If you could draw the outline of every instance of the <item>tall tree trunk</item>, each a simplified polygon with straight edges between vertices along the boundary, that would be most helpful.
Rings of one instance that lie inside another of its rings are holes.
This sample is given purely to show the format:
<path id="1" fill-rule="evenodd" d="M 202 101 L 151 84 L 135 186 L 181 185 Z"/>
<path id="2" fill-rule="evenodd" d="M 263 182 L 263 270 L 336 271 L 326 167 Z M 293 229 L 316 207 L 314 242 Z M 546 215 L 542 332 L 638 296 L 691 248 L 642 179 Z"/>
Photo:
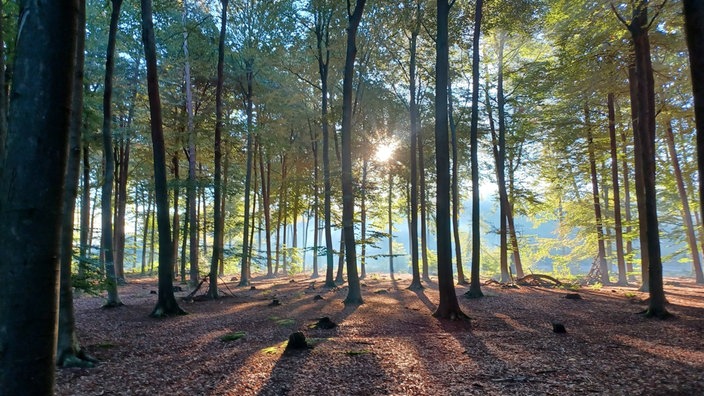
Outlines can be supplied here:
<path id="1" fill-rule="evenodd" d="M 693 94 L 695 118 L 697 133 L 697 161 L 700 180 L 704 174 L 704 3 L 699 0 L 683 0 L 683 9 L 685 24 L 685 32 L 687 45 L 689 52 L 690 69 L 693 89 Z M 704 183 L 700 182 L 699 187 L 700 210 L 702 218 L 704 218 Z"/>
<path id="2" fill-rule="evenodd" d="M 472 259 L 470 288 L 466 295 L 472 298 L 477 298 L 483 296 L 480 283 L 480 239 L 479 188 L 478 159 L 478 106 L 479 84 L 479 43 L 481 28 L 483 1 L 477 0 L 475 7 L 475 23 L 473 35 L 472 78 L 472 106 L 470 135 L 471 157 L 472 201 Z"/>
<path id="3" fill-rule="evenodd" d="M 142 32 L 147 70 L 147 80 L 151 126 L 151 133 L 153 152 L 156 212 L 159 231 L 159 267 L 158 300 L 150 316 L 155 317 L 161 317 L 171 315 L 181 315 L 186 313 L 179 306 L 174 296 L 173 281 L 173 253 L 171 236 L 169 212 L 168 191 L 166 176 L 166 159 L 157 69 L 156 46 L 152 18 L 152 7 L 151 0 L 141 0 L 142 20 Z"/>
<path id="4" fill-rule="evenodd" d="M 666 302 L 663 285 L 662 268 L 656 198 L 655 167 L 655 106 L 654 81 L 648 33 L 650 22 L 648 15 L 648 0 L 638 0 L 633 6 L 633 19 L 627 26 L 632 36 L 635 55 L 635 75 L 636 79 L 638 119 L 636 137 L 636 148 L 640 147 L 640 151 L 636 150 L 640 157 L 641 173 L 642 189 L 637 189 L 638 203 L 643 202 L 643 209 L 640 215 L 641 236 L 646 236 L 641 241 L 641 246 L 647 246 L 649 295 L 649 305 L 646 315 L 652 317 L 664 318 L 670 315 L 664 306 Z"/>
<path id="5" fill-rule="evenodd" d="M 348 305 L 363 304 L 357 267 L 354 225 L 354 183 L 352 171 L 352 95 L 355 57 L 357 52 L 356 43 L 357 30 L 361 20 L 366 0 L 357 0 L 353 11 L 351 7 L 351 1 L 347 2 L 348 8 L 347 46 L 343 82 L 343 106 L 342 129 L 342 179 L 343 213 L 342 219 L 348 279 L 348 293 L 344 303 Z"/>
<path id="6" fill-rule="evenodd" d="M 411 127 L 410 140 L 410 230 L 409 234 L 411 253 L 412 281 L 408 288 L 412 290 L 422 290 L 419 257 L 418 234 L 418 159 L 419 125 L 419 117 L 417 87 L 417 40 L 420 33 L 421 25 L 421 8 L 422 4 L 419 0 L 416 4 L 416 10 L 414 23 L 409 42 L 410 61 L 409 62 L 409 89 L 410 93 L 409 108 L 409 113 Z M 364 175 L 366 178 L 366 169 L 364 169 Z M 361 240 L 365 239 L 364 234 Z M 362 268 L 364 275 L 364 265 Z"/>
<path id="7" fill-rule="evenodd" d="M 331 226 L 331 184 L 329 150 L 329 133 L 328 98 L 328 78 L 330 51 L 328 46 L 329 42 L 329 32 L 332 15 L 332 11 L 322 10 L 317 10 L 314 12 L 315 24 L 315 31 L 317 47 L 317 57 L 319 74 L 321 83 L 321 113 L 322 139 L 323 145 L 322 150 L 324 193 L 324 208 L 323 206 L 324 220 L 325 250 L 326 254 L 326 274 L 325 287 L 335 287 L 336 285 L 334 281 L 333 274 L 334 265 Z"/>
<path id="8" fill-rule="evenodd" d="M 187 201 L 189 224 L 189 251 L 190 271 L 189 275 L 190 287 L 195 288 L 199 283 L 199 238 L 198 234 L 199 228 L 199 218 L 197 214 L 199 208 L 197 204 L 196 166 L 197 162 L 197 152 L 196 145 L 197 133 L 194 127 L 194 116 L 191 77 L 191 71 L 188 47 L 188 33 L 185 26 L 186 20 L 187 2 L 184 0 L 183 5 L 184 9 L 182 19 L 184 26 L 183 39 L 183 48 L 185 60 L 184 65 L 184 81 L 186 96 L 185 100 L 187 119 L 188 147 L 187 155 L 189 164 L 188 173 L 187 196 Z"/>
<path id="9" fill-rule="evenodd" d="M 675 178 L 682 205 L 682 212 L 688 243 L 692 256 L 692 270 L 695 275 L 696 283 L 700 284 L 704 283 L 704 273 L 703 273 L 694 229 L 687 194 L 685 187 L 677 153 L 675 148 L 674 137 L 671 125 L 671 121 L 669 121 L 666 131 L 666 141 L 670 154 Z"/>
<path id="10" fill-rule="evenodd" d="M 602 284 L 608 284 L 610 283 L 606 258 L 603 229 L 603 224 L 598 183 L 598 177 L 597 173 L 593 135 L 588 104 L 584 105 L 585 124 L 587 135 L 588 154 L 590 166 L 590 172 L 592 184 L 592 192 L 596 223 L 597 241 L 598 247 L 597 260 L 600 273 L 600 277 Z"/>
<path id="11" fill-rule="evenodd" d="M 450 216 L 450 168 L 448 150 L 449 143 L 448 114 L 448 99 L 447 94 L 449 65 L 448 26 L 448 18 L 450 6 L 447 0 L 437 0 L 437 22 L 436 61 L 435 65 L 436 75 L 435 98 L 435 146 L 437 181 L 436 204 L 438 275 L 439 304 L 433 316 L 441 318 L 456 319 L 465 317 L 459 306 L 454 285 L 452 267 Z M 482 0 L 478 0 L 480 5 Z"/>
<path id="12" fill-rule="evenodd" d="M 419 182 L 420 209 L 421 235 L 421 248 L 422 270 L 422 278 L 425 282 L 430 281 L 428 253 L 428 236 L 427 238 L 428 229 L 427 218 L 428 220 L 427 200 L 425 170 L 424 142 L 420 122 L 418 119 L 418 142 Z"/>
<path id="13" fill-rule="evenodd" d="M 314 128 L 311 127 L 309 122 L 309 128 L 311 136 L 311 145 L 313 153 L 313 193 L 314 201 L 313 205 L 314 213 L 313 251 L 313 270 L 311 278 L 318 278 L 319 276 L 318 266 L 319 246 L 318 240 L 319 240 L 320 223 L 319 214 L 319 178 L 318 149 L 318 136 Z"/>
<path id="14" fill-rule="evenodd" d="M 90 185 L 91 187 L 89 144 L 87 140 L 82 139 L 82 165 L 82 181 L 81 202 L 80 225 L 80 244 L 79 249 L 78 276 L 84 276 L 85 272 L 85 268 L 92 242 L 89 238 L 91 225 L 91 202 Z"/>
<path id="15" fill-rule="evenodd" d="M 108 297 L 104 307 L 115 307 L 123 305 L 118 295 L 117 285 L 118 281 L 114 265 L 112 212 L 113 184 L 115 165 L 113 155 L 113 140 L 111 128 L 112 124 L 112 100 L 114 65 L 117 28 L 122 0 L 112 0 L 112 7 L 106 60 L 105 83 L 103 101 L 103 122 L 102 131 L 104 162 L 104 176 L 101 200 L 101 226 L 102 230 L 101 239 L 101 261 L 105 268 L 107 279 L 107 287 Z"/>
<path id="16" fill-rule="evenodd" d="M 222 209 L 222 149 L 223 107 L 224 65 L 225 41 L 227 18 L 227 12 L 228 0 L 221 0 L 221 25 L 218 50 L 217 77 L 216 92 L 216 117 L 214 149 L 214 239 L 210 270 L 209 288 L 207 294 L 210 299 L 218 299 L 218 271 L 219 261 L 223 248 L 222 244 L 223 240 L 222 234 L 224 221 Z M 248 158 L 252 155 L 248 153 Z"/>
<path id="17" fill-rule="evenodd" d="M 458 283 L 465 285 L 469 283 L 465 278 L 463 268 L 460 237 L 459 230 L 459 213 L 460 205 L 458 181 L 459 177 L 459 161 L 457 137 L 456 130 L 457 126 L 454 120 L 454 104 L 452 92 L 452 79 L 448 74 L 448 106 L 449 126 L 451 133 L 452 167 L 451 184 L 452 216 L 452 233 L 454 240 L 455 259 L 458 279 Z"/>
<path id="18" fill-rule="evenodd" d="M 623 233 L 621 210 L 620 190 L 619 181 L 619 169 L 616 131 L 615 124 L 616 126 L 614 103 L 614 93 L 608 93 L 607 101 L 609 124 L 610 147 L 611 159 L 611 172 L 613 189 L 614 211 L 614 224 L 616 243 L 616 251 L 618 267 L 618 285 L 627 285 L 628 281 L 624 254 Z"/>
<path id="19" fill-rule="evenodd" d="M 97 359 L 89 356 L 80 344 L 76 331 L 73 301 L 73 293 L 71 281 L 73 254 L 74 216 L 81 166 L 81 147 L 83 123 L 83 89 L 85 46 L 85 1 L 81 0 L 78 7 L 78 27 L 76 36 L 75 69 L 73 84 L 73 96 L 71 108 L 71 114 L 69 144 L 69 152 L 63 200 L 63 217 L 61 229 L 60 260 L 60 286 L 58 332 L 56 352 L 56 364 L 60 367 L 92 367 Z M 4 96 L 4 89 L 0 91 L 0 96 Z M 0 75 L 4 74 L 0 68 Z M 0 17 L 2 12 L 0 4 Z M 0 107 L 0 111 L 5 108 Z"/>
<path id="20" fill-rule="evenodd" d="M 244 207 L 243 244 L 241 267 L 241 276 L 239 286 L 247 286 L 250 284 L 249 275 L 250 270 L 249 243 L 249 227 L 251 184 L 252 175 L 253 149 L 253 80 L 254 76 L 253 71 L 253 60 L 249 59 L 245 61 L 246 73 L 246 83 L 247 83 L 245 95 L 246 103 L 247 132 L 246 147 L 247 152 L 245 184 Z"/>
<path id="21" fill-rule="evenodd" d="M 180 151 L 176 149 L 172 157 L 172 168 L 174 176 L 173 209 L 174 214 L 172 220 L 172 231 L 173 233 L 172 238 L 173 242 L 172 246 L 173 252 L 172 251 L 173 263 L 174 279 L 177 279 L 179 275 L 179 245 L 180 237 L 179 233 L 180 229 L 179 201 L 180 197 L 179 157 L 178 152 Z"/>
<path id="22" fill-rule="evenodd" d="M 272 262 L 271 231 L 270 197 L 269 183 L 270 173 L 270 162 L 267 160 L 267 172 L 264 171 L 264 166 L 263 149 L 261 144 L 259 144 L 259 163 L 261 178 L 261 184 L 262 206 L 264 213 L 264 225 L 266 249 L 266 256 L 267 278 L 273 277 Z"/>
<path id="23" fill-rule="evenodd" d="M 77 0 L 44 2 L 21 2 L 20 9 L 22 34 L 17 37 L 15 64 L 16 73 L 12 89 L 5 154 L 0 182 L 0 250 L 4 254 L 0 264 L 0 278 L 3 282 L 0 295 L 0 389 L 6 395 L 50 395 L 54 393 L 60 259 L 60 237 L 64 203 L 63 197 L 68 151 L 76 45 Z M 33 291 L 28 293 L 28 284 Z"/>

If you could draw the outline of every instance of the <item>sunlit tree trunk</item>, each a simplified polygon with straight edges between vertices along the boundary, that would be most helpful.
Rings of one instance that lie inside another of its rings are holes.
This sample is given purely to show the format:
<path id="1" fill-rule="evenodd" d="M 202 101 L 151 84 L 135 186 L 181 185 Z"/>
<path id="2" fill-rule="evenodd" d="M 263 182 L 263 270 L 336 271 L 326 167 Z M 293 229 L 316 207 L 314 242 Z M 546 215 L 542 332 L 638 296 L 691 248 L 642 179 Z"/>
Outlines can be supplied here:
<path id="1" fill-rule="evenodd" d="M 249 235 L 250 232 L 249 219 L 252 171 L 253 153 L 253 111 L 253 80 L 254 76 L 253 67 L 253 60 L 250 59 L 245 61 L 246 75 L 246 90 L 245 94 L 246 110 L 246 116 L 247 120 L 246 124 L 247 130 L 246 149 L 247 153 L 245 182 L 244 189 L 244 213 L 243 242 L 241 266 L 241 276 L 239 286 L 248 286 L 250 282 L 249 276 L 250 272 Z"/>
<path id="2" fill-rule="evenodd" d="M 412 290 L 418 290 L 422 289 L 419 258 L 418 233 L 418 159 L 419 123 L 417 85 L 417 47 L 418 37 L 421 27 L 421 8 L 422 4 L 418 1 L 416 7 L 415 19 L 409 42 L 410 61 L 409 64 L 409 112 L 411 128 L 410 139 L 410 230 L 409 234 L 411 253 L 412 283 L 408 287 Z M 364 170 L 364 176 L 366 176 L 366 167 Z M 364 275 L 364 266 L 361 267 Z M 364 241 L 364 234 L 362 238 Z M 364 257 L 364 250 L 362 254 Z"/>
<path id="3" fill-rule="evenodd" d="M 700 284 L 704 283 L 704 274 L 702 271 L 701 263 L 690 208 L 677 153 L 675 148 L 674 137 L 671 125 L 669 121 L 666 131 L 666 142 L 669 150 L 673 168 L 674 175 L 681 201 L 683 220 L 685 227 L 688 243 L 692 257 L 692 270 L 695 275 L 696 283 Z"/>
<path id="4" fill-rule="evenodd" d="M 593 203 L 595 214 L 598 250 L 597 257 L 598 266 L 600 271 L 600 277 L 602 284 L 609 284 L 608 265 L 607 267 L 604 239 L 602 213 L 600 201 L 594 143 L 592 128 L 590 117 L 590 111 L 587 104 L 584 105 L 585 124 L 587 135 L 588 154 L 590 167 L 590 172 L 592 184 L 592 191 Z"/>
<path id="5" fill-rule="evenodd" d="M 454 120 L 453 111 L 454 103 L 452 92 L 452 79 L 448 74 L 448 106 L 449 126 L 451 133 L 451 145 L 452 155 L 451 182 L 452 218 L 452 231 L 454 242 L 455 259 L 458 279 L 458 284 L 466 284 L 470 283 L 465 278 L 463 268 L 462 256 L 459 229 L 459 211 L 461 203 L 459 197 L 459 161 L 457 137 L 456 130 L 457 126 Z"/>
<path id="6" fill-rule="evenodd" d="M 620 187 L 619 182 L 618 144 L 616 134 L 615 122 L 614 93 L 608 93 L 607 101 L 609 124 L 610 147 L 611 159 L 611 172 L 613 189 L 614 211 L 614 224 L 616 244 L 616 251 L 618 267 L 618 285 L 625 285 L 628 283 L 626 266 L 624 255 L 623 232 L 621 212 Z"/>

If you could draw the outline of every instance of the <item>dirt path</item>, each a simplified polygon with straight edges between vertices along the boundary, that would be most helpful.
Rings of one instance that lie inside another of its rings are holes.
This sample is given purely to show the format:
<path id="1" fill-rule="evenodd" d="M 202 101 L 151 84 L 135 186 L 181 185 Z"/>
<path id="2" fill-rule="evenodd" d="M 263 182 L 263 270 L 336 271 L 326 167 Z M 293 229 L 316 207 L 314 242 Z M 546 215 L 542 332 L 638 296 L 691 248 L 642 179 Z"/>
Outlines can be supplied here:
<path id="1" fill-rule="evenodd" d="M 583 299 L 575 300 L 563 298 L 570 290 L 535 287 L 508 289 L 493 284 L 482 287 L 487 297 L 476 301 L 463 298 L 464 287 L 456 287 L 462 308 L 472 319 L 467 322 L 444 322 L 430 316 L 437 302 L 437 291 L 432 283 L 422 292 L 407 291 L 408 277 L 394 282 L 380 275 L 363 280 L 364 305 L 344 308 L 345 288 L 323 289 L 322 282 L 300 277 L 273 280 L 255 279 L 256 290 L 236 288 L 236 282 L 227 284 L 235 296 L 205 302 L 181 303 L 190 315 L 159 320 L 147 317 L 156 301 L 155 280 L 133 280 L 119 291 L 126 307 L 102 311 L 100 298 L 82 297 L 75 302 L 80 341 L 101 363 L 94 369 L 61 369 L 57 375 L 57 395 L 483 395 L 567 395 L 585 393 L 623 395 L 696 395 L 704 391 L 704 288 L 688 280 L 668 280 L 666 290 L 675 319 L 664 321 L 647 319 L 638 313 L 646 296 L 632 288 L 605 287 L 599 291 L 585 288 L 576 291 Z M 289 334 L 302 330 L 314 347 L 306 350 L 283 353 Z M 325 315 L 339 325 L 333 329 L 314 329 L 310 326 Z M 222 341 L 222 335 L 244 331 L 244 337 L 234 341 Z M 567 334 L 553 333 L 554 322 L 564 324 Z M 282 303 L 278 306 L 268 305 L 276 298 Z"/>

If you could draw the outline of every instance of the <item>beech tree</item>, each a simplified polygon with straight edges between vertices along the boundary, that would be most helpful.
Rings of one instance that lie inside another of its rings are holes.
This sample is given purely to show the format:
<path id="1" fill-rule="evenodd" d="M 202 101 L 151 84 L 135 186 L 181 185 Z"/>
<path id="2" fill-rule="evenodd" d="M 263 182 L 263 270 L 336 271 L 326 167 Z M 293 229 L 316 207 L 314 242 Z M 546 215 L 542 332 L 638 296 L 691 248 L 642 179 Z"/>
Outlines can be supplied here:
<path id="1" fill-rule="evenodd" d="M 172 256 L 173 252 L 171 236 L 168 197 L 168 189 L 166 181 L 166 160 L 160 97 L 157 69 L 156 46 L 153 27 L 152 14 L 152 0 L 141 0 L 142 24 L 142 34 L 147 70 L 147 81 L 149 100 L 151 134 L 154 157 L 153 163 L 154 171 L 157 225 L 159 229 L 159 270 L 158 301 L 150 316 L 157 317 L 185 314 L 176 301 L 172 282 L 173 276 Z"/>
<path id="2" fill-rule="evenodd" d="M 21 1 L 20 6 L 21 30 L 17 40 L 5 156 L 0 179 L 0 249 L 5 256 L 0 263 L 0 276 L 6 284 L 0 290 L 0 389 L 7 395 L 50 395 L 54 393 L 54 370 L 56 358 L 61 229 L 64 205 L 64 190 L 67 162 L 76 48 L 77 29 L 78 0 L 59 1 Z M 26 288 L 29 283 L 33 286 L 31 292 Z"/>
<path id="3" fill-rule="evenodd" d="M 454 320 L 467 317 L 460 309 L 455 290 L 452 269 L 452 257 L 450 223 L 450 169 L 448 148 L 449 144 L 448 103 L 448 96 L 447 92 L 449 67 L 448 62 L 449 53 L 448 40 L 448 21 L 450 8 L 454 1 L 450 3 L 446 0 L 437 0 L 437 29 L 435 70 L 436 76 L 435 97 L 435 148 L 437 180 L 436 205 L 436 217 L 437 239 L 439 304 L 432 316 Z"/>

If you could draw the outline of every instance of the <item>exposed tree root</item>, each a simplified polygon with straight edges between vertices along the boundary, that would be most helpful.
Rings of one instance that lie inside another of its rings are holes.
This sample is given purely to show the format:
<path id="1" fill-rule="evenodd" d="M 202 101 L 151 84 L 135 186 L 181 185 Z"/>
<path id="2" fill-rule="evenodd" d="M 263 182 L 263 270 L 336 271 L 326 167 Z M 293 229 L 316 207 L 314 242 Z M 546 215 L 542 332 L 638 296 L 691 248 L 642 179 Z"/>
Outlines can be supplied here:
<path id="1" fill-rule="evenodd" d="M 557 279 L 551 276 L 542 274 L 530 274 L 516 280 L 516 284 L 526 286 L 538 286 L 549 287 L 562 286 L 563 283 Z"/>

